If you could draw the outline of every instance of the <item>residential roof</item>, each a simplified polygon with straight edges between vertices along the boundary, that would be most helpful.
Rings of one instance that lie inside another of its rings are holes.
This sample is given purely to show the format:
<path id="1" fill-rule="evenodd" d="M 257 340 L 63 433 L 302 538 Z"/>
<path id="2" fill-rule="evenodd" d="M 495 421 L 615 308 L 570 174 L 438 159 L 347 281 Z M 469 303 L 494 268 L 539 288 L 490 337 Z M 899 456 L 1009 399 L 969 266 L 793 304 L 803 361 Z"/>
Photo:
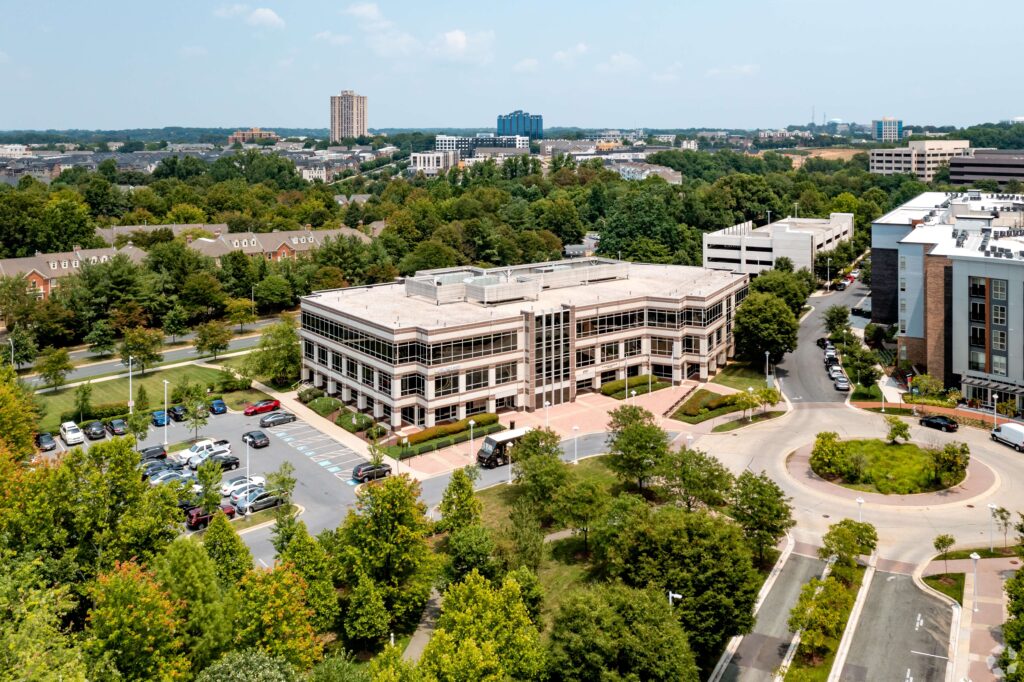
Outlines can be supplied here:
<path id="1" fill-rule="evenodd" d="M 129 235 L 134 232 L 144 232 L 148 233 L 162 229 L 170 229 L 174 236 L 179 236 L 187 231 L 196 230 L 203 230 L 215 236 L 229 231 L 227 224 L 221 223 L 219 224 L 165 224 L 125 225 L 97 228 L 95 233 L 108 244 L 113 244 L 118 235 Z"/>
<path id="2" fill-rule="evenodd" d="M 276 252 L 284 245 L 297 252 L 306 252 L 321 246 L 325 238 L 354 237 L 365 243 L 369 243 L 372 239 L 363 232 L 347 227 L 334 229 L 316 230 L 279 231 L 264 233 L 245 232 L 225 233 L 213 238 L 198 238 L 190 242 L 190 247 L 203 254 L 214 258 L 218 258 L 232 251 L 241 251 L 250 255 L 262 255 Z"/>
<path id="3" fill-rule="evenodd" d="M 119 249 L 108 247 L 93 249 L 85 249 L 77 248 L 67 252 L 42 254 L 38 252 L 35 256 L 16 258 L 0 259 L 0 276 L 24 276 L 34 271 L 47 278 L 57 278 L 77 273 L 83 264 L 88 263 L 94 264 L 107 261 L 119 254 L 124 254 L 135 263 L 139 263 L 145 258 L 145 252 L 134 246 L 128 245 Z"/>

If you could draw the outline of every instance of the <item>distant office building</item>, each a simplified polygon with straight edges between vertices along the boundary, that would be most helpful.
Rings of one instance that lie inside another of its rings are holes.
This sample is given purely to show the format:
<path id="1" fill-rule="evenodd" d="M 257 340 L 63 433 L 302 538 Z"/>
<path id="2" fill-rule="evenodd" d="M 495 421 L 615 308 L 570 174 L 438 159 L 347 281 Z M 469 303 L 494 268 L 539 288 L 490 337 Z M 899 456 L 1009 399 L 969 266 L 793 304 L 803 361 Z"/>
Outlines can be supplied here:
<path id="1" fill-rule="evenodd" d="M 901 119 L 886 118 L 879 120 L 874 120 L 872 124 L 873 134 L 873 139 L 877 141 L 886 142 L 898 142 L 902 140 L 904 136 L 903 123 Z"/>
<path id="2" fill-rule="evenodd" d="M 368 135 L 367 110 L 367 97 L 359 95 L 352 90 L 343 90 L 339 95 L 331 97 L 331 108 L 330 137 L 331 141 L 338 141 L 349 138 L 355 138 Z"/>
<path id="3" fill-rule="evenodd" d="M 0 158 L 21 158 L 33 155 L 25 144 L 5 144 L 0 146 Z"/>
<path id="4" fill-rule="evenodd" d="M 964 140 L 925 140 L 909 142 L 907 147 L 901 148 L 875 149 L 870 151 L 869 168 L 871 173 L 885 175 L 906 174 L 915 175 L 924 182 L 932 181 L 936 171 L 943 166 L 950 164 L 953 159 L 970 153 L 969 142 Z"/>
<path id="5" fill-rule="evenodd" d="M 248 130 L 239 130 L 228 137 L 228 145 L 254 143 L 264 140 L 271 140 L 277 143 L 281 138 L 274 132 L 255 127 Z"/>
<path id="6" fill-rule="evenodd" d="M 686 150 L 697 151 L 699 147 L 697 140 L 684 140 L 686 139 L 680 141 L 680 150 Z"/>
<path id="7" fill-rule="evenodd" d="M 435 140 L 435 151 L 457 151 L 463 160 L 475 156 L 477 148 L 509 148 L 529 150 L 530 138 L 524 135 L 480 135 L 472 137 L 445 135 L 436 135 Z"/>
<path id="8" fill-rule="evenodd" d="M 460 156 L 457 150 L 417 152 L 412 153 L 410 159 L 410 167 L 415 174 L 421 172 L 428 176 L 434 176 L 445 173 L 458 164 Z"/>
<path id="9" fill-rule="evenodd" d="M 816 253 L 833 249 L 841 242 L 852 238 L 854 231 L 854 216 L 850 213 L 833 213 L 826 219 L 795 218 L 789 217 L 757 228 L 749 221 L 703 235 L 703 264 L 705 268 L 727 270 L 737 273 L 756 274 L 772 268 L 779 257 L 787 257 L 792 261 L 794 269 L 812 269 Z"/>
<path id="10" fill-rule="evenodd" d="M 520 109 L 497 117 L 497 136 L 525 136 L 532 139 L 543 139 L 543 115 L 533 115 Z"/>
<path id="11" fill-rule="evenodd" d="M 682 185 L 682 174 L 679 172 L 667 167 L 643 162 L 623 162 L 612 165 L 611 169 L 615 171 L 625 180 L 644 180 L 653 175 L 657 175 L 670 184 Z"/>
<path id="12" fill-rule="evenodd" d="M 1024 150 L 971 150 L 974 152 L 968 156 L 954 158 L 950 160 L 950 182 L 955 185 L 972 186 L 979 181 L 994 181 L 1002 185 L 1012 181 L 1024 182 Z"/>

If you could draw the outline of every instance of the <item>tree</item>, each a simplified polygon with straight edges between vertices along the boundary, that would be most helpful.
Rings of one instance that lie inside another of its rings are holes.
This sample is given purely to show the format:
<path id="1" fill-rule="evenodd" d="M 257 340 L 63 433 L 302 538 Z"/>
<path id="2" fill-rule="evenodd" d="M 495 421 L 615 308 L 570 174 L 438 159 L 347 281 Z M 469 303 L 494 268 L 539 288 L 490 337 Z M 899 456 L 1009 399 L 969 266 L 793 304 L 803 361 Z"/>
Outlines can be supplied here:
<path id="1" fill-rule="evenodd" d="M 13 357 L 15 368 L 31 363 L 35 360 L 38 354 L 38 347 L 36 341 L 36 336 L 30 328 L 21 324 L 19 324 L 9 331 L 8 340 L 13 342 Z M 0 357 L 5 361 L 9 361 L 10 354 L 5 353 L 0 353 Z"/>
<path id="2" fill-rule="evenodd" d="M 352 591 L 344 618 L 344 628 L 346 636 L 351 641 L 374 647 L 387 636 L 390 624 L 390 615 L 385 604 L 383 594 L 371 578 L 362 575 Z"/>
<path id="3" fill-rule="evenodd" d="M 307 676 L 307 682 L 371 682 L 370 667 L 358 661 L 350 652 L 342 650 L 342 652 L 331 656 L 318 663 Z"/>
<path id="4" fill-rule="evenodd" d="M 207 515 L 219 509 L 221 501 L 221 496 L 219 488 L 223 473 L 220 463 L 211 459 L 207 460 L 201 463 L 196 473 L 196 482 L 201 488 L 198 499 L 199 505 Z"/>
<path id="5" fill-rule="evenodd" d="M 27 459 L 36 452 L 34 438 L 39 417 L 39 407 L 31 390 L 19 381 L 14 369 L 9 365 L 0 365 L 0 452 L 5 448 L 18 459 Z"/>
<path id="6" fill-rule="evenodd" d="M 224 514 L 215 514 L 203 535 L 203 547 L 213 562 L 218 576 L 223 584 L 232 586 L 239 582 L 252 567 L 252 559 L 248 548 Z"/>
<path id="7" fill-rule="evenodd" d="M 563 489 L 557 500 L 555 516 L 560 522 L 573 530 L 575 534 L 582 535 L 584 540 L 584 551 L 589 551 L 589 532 L 592 526 L 605 512 L 610 501 L 610 496 L 603 486 L 592 480 L 582 480 L 576 479 Z"/>
<path id="8" fill-rule="evenodd" d="M 76 387 L 75 394 L 75 409 L 78 413 L 80 422 L 85 420 L 85 415 L 91 413 L 91 398 L 93 389 L 91 385 L 91 381 L 87 380 Z"/>
<path id="9" fill-rule="evenodd" d="M 291 503 L 292 497 L 297 480 L 294 475 L 295 469 L 291 462 L 284 460 L 277 470 L 268 474 L 266 484 L 267 490 L 273 491 L 282 502 L 274 508 L 275 523 L 272 532 L 272 542 L 279 555 L 283 553 L 293 537 L 299 530 L 299 525 L 296 519 L 295 510 Z"/>
<path id="10" fill-rule="evenodd" d="M 937 397 L 945 392 L 945 388 L 941 380 L 928 374 L 923 374 L 913 377 L 912 386 L 916 393 L 924 397 Z"/>
<path id="11" fill-rule="evenodd" d="M 793 260 L 785 256 L 780 256 L 775 259 L 773 267 L 776 270 L 783 272 L 793 272 L 794 270 Z"/>
<path id="12" fill-rule="evenodd" d="M 840 305 L 832 305 L 824 311 L 823 318 L 825 326 L 829 334 L 834 334 L 849 327 L 850 323 L 850 311 L 848 307 Z"/>
<path id="13" fill-rule="evenodd" d="M 610 419 L 608 429 L 609 456 L 608 461 L 609 467 L 618 474 L 620 478 L 635 480 L 639 489 L 643 489 L 644 480 L 654 474 L 663 464 L 668 454 L 668 436 L 656 421 L 653 414 L 643 408 L 633 405 L 623 405 L 609 413 Z"/>
<path id="14" fill-rule="evenodd" d="M 257 349 L 249 355 L 245 365 L 250 376 L 267 377 L 276 385 L 289 385 L 297 380 L 302 361 L 300 341 L 294 322 L 291 318 L 284 318 L 280 321 L 264 329 Z"/>
<path id="15" fill-rule="evenodd" d="M 260 649 L 248 649 L 243 651 L 230 651 L 214 663 L 202 671 L 196 678 L 196 682 L 222 682 L 227 679 L 236 682 L 298 682 L 299 678 L 293 665 L 279 656 L 275 656 Z"/>
<path id="16" fill-rule="evenodd" d="M 566 682 L 631 679 L 670 682 L 680 681 L 697 682 L 699 674 L 686 634 L 662 593 L 612 584 L 587 588 L 570 593 L 560 605 L 554 619 L 551 635 L 549 668 L 554 678 Z"/>
<path id="17" fill-rule="evenodd" d="M 819 549 L 818 556 L 824 561 L 834 557 L 832 574 L 847 585 L 852 585 L 855 576 L 856 560 L 858 556 L 871 554 L 877 546 L 877 532 L 872 524 L 845 519 L 832 525 L 823 537 L 823 546 Z"/>
<path id="18" fill-rule="evenodd" d="M 137 450 L 139 445 L 145 439 L 151 424 L 151 419 L 149 414 L 141 410 L 137 410 L 128 416 L 126 422 L 128 432 L 133 436 Z"/>
<path id="19" fill-rule="evenodd" d="M 676 451 L 670 451 L 658 473 L 661 489 L 671 497 L 682 502 L 688 511 L 692 511 L 700 504 L 710 507 L 722 507 L 730 500 L 730 492 L 734 484 L 734 478 L 730 471 L 715 458 L 699 450 L 683 447 Z"/>
<path id="20" fill-rule="evenodd" d="M 1024 572 L 1018 571 L 1003 585 L 1007 595 L 1007 619 L 1002 628 L 1003 639 L 1006 646 L 999 658 L 999 666 L 1005 673 L 1004 678 L 1010 682 L 1020 682 L 1024 675 L 1019 662 L 1020 651 L 1024 651 Z"/>
<path id="21" fill-rule="evenodd" d="M 508 545 L 505 562 L 508 567 L 517 566 L 525 566 L 532 570 L 536 571 L 540 564 L 543 555 L 544 545 L 544 535 L 542 531 L 540 522 L 533 507 L 524 500 L 519 500 L 513 506 L 509 515 L 509 525 L 505 528 L 504 537 Z"/>
<path id="22" fill-rule="evenodd" d="M 448 538 L 447 545 L 447 552 L 449 556 L 449 565 L 448 570 L 451 581 L 456 582 L 461 580 L 472 571 L 476 571 L 485 578 L 493 579 L 498 571 L 494 556 L 495 550 L 495 544 L 488 530 L 479 524 L 458 527 Z"/>
<path id="23" fill-rule="evenodd" d="M 473 479 L 476 472 L 475 467 L 467 467 L 453 471 L 448 484 L 443 494 L 439 508 L 442 519 L 438 529 L 452 532 L 461 528 L 474 525 L 480 522 L 482 507 L 480 499 L 476 497 L 473 488 Z"/>
<path id="24" fill-rule="evenodd" d="M 140 383 L 136 390 L 136 393 L 134 403 L 134 411 L 147 412 L 150 410 L 150 405 L 145 385 Z"/>
<path id="25" fill-rule="evenodd" d="M 845 625 L 846 616 L 853 604 L 854 596 L 837 580 L 830 576 L 823 580 L 814 577 L 802 587 L 798 601 L 791 611 L 788 624 L 791 631 L 799 631 L 801 635 L 799 649 L 806 657 L 817 657 L 828 653 L 836 643 Z"/>
<path id="26" fill-rule="evenodd" d="M 778 404 L 782 399 L 781 393 L 778 389 L 769 387 L 763 387 L 755 391 L 755 394 L 759 403 L 762 407 L 763 412 L 766 411 L 767 406 Z"/>
<path id="27" fill-rule="evenodd" d="M 219 354 L 228 349 L 232 338 L 232 333 L 225 323 L 214 320 L 196 326 L 194 345 L 198 354 L 211 354 L 215 360 Z"/>
<path id="28" fill-rule="evenodd" d="M 1011 512 L 1004 507 L 999 506 L 992 510 L 992 514 L 995 521 L 1004 535 L 1004 550 L 1008 545 L 1007 537 L 1009 529 L 1013 526 Z"/>
<path id="29" fill-rule="evenodd" d="M 292 305 L 294 295 L 292 287 L 288 280 L 280 275 L 269 275 L 257 284 L 254 291 L 255 300 L 259 308 L 265 310 L 280 310 Z"/>
<path id="30" fill-rule="evenodd" d="M 298 522 L 296 530 L 280 557 L 282 563 L 291 565 L 307 583 L 306 597 L 307 602 L 314 612 L 312 623 L 316 630 L 322 632 L 333 629 L 340 615 L 338 596 L 332 580 L 332 566 L 326 551 L 318 540 L 310 536 L 304 522 Z"/>
<path id="31" fill-rule="evenodd" d="M 114 330 L 109 320 L 103 319 L 94 322 L 90 331 L 83 339 L 89 345 L 89 349 L 92 354 L 103 356 L 108 356 L 113 354 L 115 347 L 115 337 Z"/>
<path id="32" fill-rule="evenodd" d="M 431 269 L 451 267 L 458 265 L 462 260 L 461 255 L 454 249 L 438 241 L 432 239 L 421 242 L 400 261 L 398 265 L 399 270 L 402 274 L 411 275 L 418 271 Z"/>
<path id="33" fill-rule="evenodd" d="M 909 425 L 898 417 L 894 415 L 886 415 L 885 420 L 888 429 L 887 436 L 887 440 L 892 444 L 896 444 L 898 439 L 902 438 L 905 442 L 910 439 L 910 434 Z"/>
<path id="34" fill-rule="evenodd" d="M 182 622 L 175 603 L 160 586 L 153 575 L 133 562 L 116 564 L 111 571 L 102 573 L 91 590 L 92 606 L 88 613 L 84 643 L 85 648 L 95 662 L 107 661 L 118 673 L 128 679 L 165 679 L 184 674 L 188 668 L 188 660 L 183 656 Z"/>
<path id="35" fill-rule="evenodd" d="M 774 295 L 784 302 L 792 312 L 794 316 L 799 316 L 802 309 L 806 302 L 810 292 L 802 277 L 796 273 L 775 269 L 764 271 L 750 282 L 750 293 L 765 293 Z"/>
<path id="36" fill-rule="evenodd" d="M 745 417 L 749 409 L 750 412 L 749 419 L 752 420 L 753 412 L 760 403 L 759 397 L 751 390 L 740 391 L 733 395 L 733 405 L 739 408 Z"/>
<path id="37" fill-rule="evenodd" d="M 181 305 L 176 304 L 168 310 L 163 319 L 163 333 L 171 337 L 172 343 L 176 342 L 177 337 L 186 334 L 189 330 L 188 322 L 190 317 L 187 312 Z"/>
<path id="38" fill-rule="evenodd" d="M 236 642 L 242 647 L 256 647 L 281 658 L 303 670 L 307 670 L 322 657 L 322 644 L 316 637 L 312 622 L 315 614 L 308 605 L 305 597 L 306 583 L 290 565 L 269 570 L 254 570 L 244 575 L 239 584 L 239 605 L 236 623 Z"/>
<path id="39" fill-rule="evenodd" d="M 230 298 L 226 304 L 226 315 L 228 320 L 233 324 L 238 324 L 240 333 L 244 331 L 244 325 L 256 321 L 256 316 L 253 302 L 248 299 L 242 298 Z"/>
<path id="40" fill-rule="evenodd" d="M 69 353 L 66 349 L 58 349 L 48 346 L 42 352 L 36 362 L 34 369 L 54 392 L 64 384 L 66 375 L 74 369 Z"/>
<path id="41" fill-rule="evenodd" d="M 734 324 L 734 334 L 736 341 L 737 354 L 753 363 L 763 360 L 766 350 L 772 363 L 778 363 L 784 355 L 796 349 L 797 343 L 798 322 L 790 309 L 778 298 L 770 294 L 752 293 L 737 308 Z"/>
<path id="42" fill-rule="evenodd" d="M 522 491 L 522 498 L 534 508 L 539 519 L 544 523 L 553 519 L 556 498 L 564 488 L 568 480 L 568 470 L 560 458 L 562 453 L 557 434 L 548 429 L 533 429 L 522 438 L 515 451 L 516 459 L 512 465 L 514 469 L 518 485 Z"/>
<path id="43" fill-rule="evenodd" d="M 948 560 L 946 555 L 951 548 L 955 545 L 956 541 L 952 535 L 946 534 L 939 534 L 933 541 L 933 547 L 942 557 L 945 563 L 943 572 L 948 573 Z"/>
<path id="44" fill-rule="evenodd" d="M 194 438 L 198 439 L 198 431 L 208 423 L 209 413 L 205 398 L 205 390 L 200 384 L 190 382 L 186 380 L 176 386 L 177 400 L 185 409 L 185 420 L 189 427 L 194 433 Z"/>
<path id="45" fill-rule="evenodd" d="M 137 327 L 125 330 L 119 349 L 119 353 L 123 364 L 127 366 L 131 357 L 133 366 L 138 366 L 144 375 L 146 367 L 160 362 L 163 358 L 161 351 L 163 344 L 163 337 L 161 331 Z"/>
<path id="46" fill-rule="evenodd" d="M 759 562 L 764 563 L 766 550 L 777 542 L 795 523 L 792 517 L 792 508 L 787 497 L 778 485 L 763 472 L 756 475 L 747 469 L 737 479 L 733 491 L 731 514 L 743 530 L 745 536 L 755 549 Z"/>
<path id="47" fill-rule="evenodd" d="M 970 460 L 970 450 L 966 443 L 951 442 L 944 445 L 942 449 L 935 449 L 930 451 L 933 461 L 934 481 L 950 486 L 958 482 L 966 475 Z"/>

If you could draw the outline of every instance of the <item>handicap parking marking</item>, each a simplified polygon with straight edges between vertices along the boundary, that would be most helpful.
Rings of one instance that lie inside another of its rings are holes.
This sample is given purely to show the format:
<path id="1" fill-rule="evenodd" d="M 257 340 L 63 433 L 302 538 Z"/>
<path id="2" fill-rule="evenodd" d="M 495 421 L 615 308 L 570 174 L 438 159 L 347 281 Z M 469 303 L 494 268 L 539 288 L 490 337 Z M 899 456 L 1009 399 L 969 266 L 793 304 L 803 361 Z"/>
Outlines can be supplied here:
<path id="1" fill-rule="evenodd" d="M 340 471 L 341 471 L 341 467 L 334 466 L 336 467 L 332 467 L 328 468 L 328 471 L 335 474 Z"/>

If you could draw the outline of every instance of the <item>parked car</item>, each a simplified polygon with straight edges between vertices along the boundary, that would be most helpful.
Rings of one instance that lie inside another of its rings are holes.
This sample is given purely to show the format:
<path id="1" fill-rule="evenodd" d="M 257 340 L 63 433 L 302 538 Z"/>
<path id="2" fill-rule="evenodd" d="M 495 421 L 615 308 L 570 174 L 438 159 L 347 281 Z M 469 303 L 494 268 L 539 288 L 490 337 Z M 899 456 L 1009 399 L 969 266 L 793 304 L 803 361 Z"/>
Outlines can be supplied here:
<path id="1" fill-rule="evenodd" d="M 855 279 L 859 277 L 861 272 L 860 269 L 855 269 L 850 272 L 850 276 L 854 278 Z"/>
<path id="2" fill-rule="evenodd" d="M 842 391 L 846 392 L 850 390 L 850 384 L 847 378 L 842 376 L 834 378 L 834 386 L 837 391 Z"/>
<path id="3" fill-rule="evenodd" d="M 92 421 L 85 426 L 82 430 L 86 437 L 87 437 L 91 440 L 96 440 L 105 438 L 106 434 L 106 429 L 102 422 L 98 421 Z"/>
<path id="4" fill-rule="evenodd" d="M 250 447 L 257 449 L 268 446 L 270 443 L 269 437 L 261 431 L 254 431 L 246 432 L 242 437 L 243 442 L 248 443 Z"/>
<path id="5" fill-rule="evenodd" d="M 205 513 L 201 507 L 197 506 L 192 508 L 187 511 L 185 525 L 189 530 L 198 530 L 206 527 L 217 512 L 209 513 Z M 230 519 L 234 517 L 236 512 L 235 508 L 229 504 L 220 505 L 219 511 L 221 511 Z"/>
<path id="6" fill-rule="evenodd" d="M 223 414 L 227 412 L 227 407 L 225 402 L 221 399 L 216 399 L 211 401 L 209 405 L 209 409 L 210 413 L 217 415 Z"/>
<path id="7" fill-rule="evenodd" d="M 386 477 L 391 474 L 391 469 L 390 465 L 383 463 L 376 465 L 370 462 L 365 462 L 354 467 L 352 474 L 352 479 L 360 483 Z"/>
<path id="8" fill-rule="evenodd" d="M 151 460 L 159 460 L 166 459 L 167 453 L 163 445 L 157 445 L 145 448 L 139 451 L 140 457 L 142 461 Z"/>
<path id="9" fill-rule="evenodd" d="M 275 413 L 267 415 L 261 418 L 259 424 L 260 426 L 265 428 L 277 426 L 296 421 L 297 418 L 293 414 L 285 412 L 275 412 Z"/>
<path id="10" fill-rule="evenodd" d="M 281 504 L 282 500 L 276 493 L 263 489 L 252 492 L 242 498 L 236 508 L 239 514 L 246 514 L 259 511 L 277 506 Z"/>
<path id="11" fill-rule="evenodd" d="M 47 432 L 44 432 L 36 434 L 35 439 L 36 446 L 42 451 L 51 451 L 57 448 L 57 444 L 51 433 Z"/>
<path id="12" fill-rule="evenodd" d="M 81 429 L 73 422 L 63 422 L 59 429 L 60 436 L 66 445 L 70 445 L 83 444 L 86 439 Z"/>
<path id="13" fill-rule="evenodd" d="M 119 436 L 127 435 L 128 429 L 126 421 L 122 419 L 114 419 L 107 423 L 106 428 L 112 435 Z"/>
<path id="14" fill-rule="evenodd" d="M 826 337 L 820 337 L 815 341 L 819 348 L 824 349 L 833 347 L 832 342 Z"/>
<path id="15" fill-rule="evenodd" d="M 168 413 L 170 417 L 173 421 L 180 422 L 184 420 L 187 416 L 187 412 L 185 407 L 181 405 L 176 405 L 169 408 Z"/>
<path id="16" fill-rule="evenodd" d="M 833 347 L 826 347 L 824 354 L 825 358 L 833 357 L 837 357 L 837 350 Z"/>
<path id="17" fill-rule="evenodd" d="M 247 488 L 252 489 L 257 487 L 261 488 L 265 486 L 265 477 L 261 476 L 237 476 L 227 480 L 222 484 L 220 489 L 222 496 L 229 497 L 233 494 L 239 491 L 243 491 Z"/>
<path id="18" fill-rule="evenodd" d="M 271 412 L 280 408 L 280 402 L 277 400 L 263 400 L 247 406 L 244 411 L 244 416 L 249 416 Z"/>
<path id="19" fill-rule="evenodd" d="M 208 458 L 211 461 L 215 461 L 220 464 L 222 471 L 236 470 L 240 465 L 238 457 L 225 452 L 212 455 Z"/>
<path id="20" fill-rule="evenodd" d="M 824 361 L 824 367 L 828 370 L 834 366 L 839 366 L 839 360 L 835 356 L 831 357 L 826 357 Z"/>
<path id="21" fill-rule="evenodd" d="M 229 502 L 237 508 L 245 498 L 258 491 L 263 491 L 265 486 L 257 486 L 250 489 L 243 487 L 235 490 L 228 496 Z"/>
<path id="22" fill-rule="evenodd" d="M 1012 447 L 1019 452 L 1024 451 L 1024 426 L 1012 423 L 1004 423 L 991 430 L 991 438 L 995 441 L 1001 442 Z"/>
<path id="23" fill-rule="evenodd" d="M 181 455 L 187 459 L 193 455 L 201 453 L 210 452 L 219 448 L 224 448 L 230 451 L 230 442 L 225 439 L 202 439 L 192 445 Z"/>
<path id="24" fill-rule="evenodd" d="M 921 426 L 937 429 L 946 432 L 953 432 L 958 430 L 959 424 L 951 418 L 943 415 L 934 415 L 922 418 L 919 422 Z"/>
<path id="25" fill-rule="evenodd" d="M 167 414 L 164 410 L 157 410 L 152 413 L 152 417 L 151 421 L 154 426 L 161 427 L 165 426 L 168 422 L 169 418 Z"/>
<path id="26" fill-rule="evenodd" d="M 181 468 L 181 464 L 168 460 L 146 460 L 140 463 L 140 471 L 143 480 L 148 480 L 161 473 L 166 472 L 180 472 Z"/>
<path id="27" fill-rule="evenodd" d="M 871 318 L 871 311 L 860 307 L 853 307 L 850 312 L 852 316 L 862 317 L 867 318 Z"/>
<path id="28" fill-rule="evenodd" d="M 190 456 L 187 461 L 190 469 L 197 470 L 202 463 L 211 458 L 222 455 L 230 455 L 230 449 L 222 446 L 213 450 L 208 450 L 196 453 Z"/>
<path id="29" fill-rule="evenodd" d="M 844 291 L 847 287 L 847 282 L 844 280 L 840 280 L 835 286 L 835 290 L 838 291 Z"/>
<path id="30" fill-rule="evenodd" d="M 829 374 L 834 380 L 841 377 L 845 378 L 845 375 L 841 367 L 837 365 L 829 367 Z"/>
<path id="31" fill-rule="evenodd" d="M 149 483 L 154 486 L 168 484 L 176 484 L 191 483 L 193 477 L 191 473 L 183 471 L 179 471 L 174 469 L 165 469 L 149 478 Z"/>

